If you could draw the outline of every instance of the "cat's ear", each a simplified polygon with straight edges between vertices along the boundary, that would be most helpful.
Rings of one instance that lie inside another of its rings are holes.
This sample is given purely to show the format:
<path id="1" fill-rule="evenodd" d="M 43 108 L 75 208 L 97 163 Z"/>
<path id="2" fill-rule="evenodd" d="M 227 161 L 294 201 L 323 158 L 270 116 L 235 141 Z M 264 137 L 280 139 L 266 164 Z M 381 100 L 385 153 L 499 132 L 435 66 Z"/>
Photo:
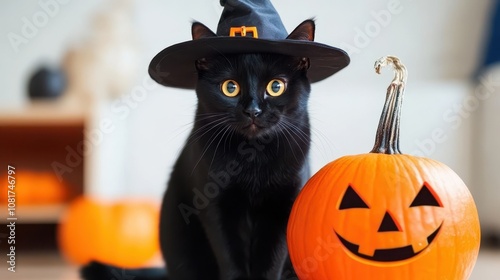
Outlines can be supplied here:
<path id="1" fill-rule="evenodd" d="M 288 35 L 287 39 L 296 40 L 314 41 L 315 29 L 315 25 L 314 20 L 310 19 L 305 21 L 300 24 Z M 310 62 L 309 58 L 305 57 L 301 57 L 295 62 L 296 70 L 307 70 L 310 66 Z"/>
<path id="2" fill-rule="evenodd" d="M 201 58 L 195 61 L 196 70 L 197 69 L 199 71 L 208 71 L 210 67 L 209 63 L 206 58 Z"/>
<path id="3" fill-rule="evenodd" d="M 310 65 L 310 61 L 309 58 L 305 57 L 301 57 L 303 58 L 299 58 L 297 64 L 297 69 L 300 70 L 305 70 L 309 69 Z"/>
<path id="4" fill-rule="evenodd" d="M 288 35 L 287 39 L 297 40 L 301 40 L 314 41 L 315 27 L 315 25 L 314 20 L 310 19 L 303 22 L 299 25 Z"/>
<path id="5" fill-rule="evenodd" d="M 193 40 L 210 37 L 215 37 L 218 36 L 207 27 L 201 23 L 199 22 L 194 22 L 192 25 L 192 36 Z"/>

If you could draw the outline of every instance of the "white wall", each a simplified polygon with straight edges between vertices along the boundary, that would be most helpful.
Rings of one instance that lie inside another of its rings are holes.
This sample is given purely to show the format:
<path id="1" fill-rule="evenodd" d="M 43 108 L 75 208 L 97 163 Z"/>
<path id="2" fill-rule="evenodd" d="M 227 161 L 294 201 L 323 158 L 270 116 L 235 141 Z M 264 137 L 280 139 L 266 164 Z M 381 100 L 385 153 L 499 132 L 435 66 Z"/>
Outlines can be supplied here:
<path id="1" fill-rule="evenodd" d="M 327 162 L 341 155 L 368 152 L 371 148 L 386 88 L 391 78 L 390 71 L 381 76 L 375 75 L 372 68 L 374 60 L 386 54 L 398 55 L 407 66 L 410 74 L 403 114 L 402 145 L 405 152 L 411 153 L 421 148 L 436 128 L 443 130 L 447 140 L 439 143 L 425 155 L 446 162 L 469 183 L 471 175 L 470 152 L 471 126 L 468 116 L 458 125 L 445 116 L 457 104 L 461 104 L 467 97 L 469 86 L 467 81 L 476 67 L 480 54 L 483 34 L 491 1 L 371 0 L 334 1 L 328 0 L 295 1 L 287 0 L 273 0 L 289 32 L 304 19 L 315 17 L 317 21 L 317 41 L 346 48 L 350 51 L 352 61 L 350 66 L 335 76 L 313 86 L 311 109 L 314 127 L 326 139 L 315 139 L 313 166 L 315 170 Z M 124 160 L 122 171 L 110 168 L 100 188 L 117 178 L 113 195 L 144 195 L 156 197 L 163 192 L 170 168 L 188 133 L 196 100 L 193 92 L 160 87 L 147 90 L 147 97 L 130 108 L 130 113 L 120 124 L 121 129 L 106 135 L 106 149 L 125 145 L 124 151 L 109 152 L 102 158 L 103 166 L 116 163 L 117 158 Z M 4 34 L 0 40 L 0 85 L 0 105 L 5 106 L 22 105 L 25 101 L 25 79 L 37 62 L 44 61 L 57 64 L 68 47 L 88 35 L 93 12 L 101 10 L 102 1 L 76 1 L 66 0 L 67 4 L 59 4 L 59 11 L 15 52 L 7 37 L 10 32 L 21 34 L 24 16 L 28 18 L 43 10 L 38 1 L 3 1 L 0 5 L 0 34 Z M 190 39 L 190 23 L 197 19 L 215 30 L 221 10 L 217 0 L 194 0 L 188 1 L 151 0 L 135 2 L 135 32 L 140 43 L 137 87 L 147 79 L 146 69 L 151 58 L 164 47 Z M 130 91 L 124 93 L 125 98 L 130 97 Z"/>
<path id="2" fill-rule="evenodd" d="M 396 54 L 403 59 L 410 71 L 412 80 L 467 79 L 476 66 L 491 2 L 487 0 L 480 1 L 382 0 L 373 1 L 363 0 L 344 1 L 320 0 L 302 1 L 276 0 L 273 1 L 289 31 L 304 19 L 314 17 L 317 21 L 317 41 L 345 48 L 351 50 L 352 62 L 348 69 L 326 82 L 367 79 L 375 79 L 370 67 L 375 59 L 386 54 Z M 102 9 L 111 1 L 39 0 L 25 1 L 2 1 L 0 10 L 1 26 L 0 54 L 2 58 L 0 68 L 0 80 L 4 90 L 0 91 L 0 101 L 22 103 L 25 79 L 33 67 L 40 62 L 58 63 L 68 47 L 83 40 L 88 36 L 93 13 Z M 215 30 L 221 9 L 217 0 L 193 0 L 187 1 L 149 0 L 135 2 L 135 19 L 136 31 L 141 43 L 142 73 L 153 55 L 166 46 L 190 39 L 190 22 L 197 19 Z M 40 3 L 57 3 L 58 9 L 35 33 L 32 38 L 26 38 L 28 43 L 19 45 L 17 53 L 8 40 L 8 33 L 22 34 L 24 18 L 33 23 L 33 17 L 44 10 Z M 390 19 L 386 18 L 387 13 L 391 14 Z"/>

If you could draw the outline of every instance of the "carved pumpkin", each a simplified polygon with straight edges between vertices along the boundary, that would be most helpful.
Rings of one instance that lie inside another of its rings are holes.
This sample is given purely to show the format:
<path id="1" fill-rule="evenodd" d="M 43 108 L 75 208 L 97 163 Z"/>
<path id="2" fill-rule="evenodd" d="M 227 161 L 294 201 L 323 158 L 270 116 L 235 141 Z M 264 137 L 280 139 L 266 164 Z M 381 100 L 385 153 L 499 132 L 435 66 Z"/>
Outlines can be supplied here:
<path id="1" fill-rule="evenodd" d="M 64 255 L 72 262 L 79 264 L 86 264 L 91 261 L 98 261 L 103 263 L 125 268 L 138 268 L 143 266 L 160 253 L 158 235 L 159 207 L 153 203 L 142 201 L 123 201 L 113 204 L 107 204 L 84 197 L 80 197 L 71 204 L 59 226 L 58 233 L 59 246 Z"/>
<path id="2" fill-rule="evenodd" d="M 469 277 L 477 257 L 480 241 L 480 233 L 478 217 L 473 199 L 464 183 L 450 168 L 439 162 L 430 159 L 401 154 L 399 147 L 399 122 L 406 75 L 406 70 L 396 57 L 385 57 L 376 62 L 377 73 L 385 64 L 392 63 L 396 69 L 396 76 L 389 87 L 373 150 L 367 154 L 342 157 L 326 165 L 311 178 L 298 196 L 291 213 L 287 235 L 291 260 L 300 279 L 357 279 L 440 279 L 461 280 Z"/>

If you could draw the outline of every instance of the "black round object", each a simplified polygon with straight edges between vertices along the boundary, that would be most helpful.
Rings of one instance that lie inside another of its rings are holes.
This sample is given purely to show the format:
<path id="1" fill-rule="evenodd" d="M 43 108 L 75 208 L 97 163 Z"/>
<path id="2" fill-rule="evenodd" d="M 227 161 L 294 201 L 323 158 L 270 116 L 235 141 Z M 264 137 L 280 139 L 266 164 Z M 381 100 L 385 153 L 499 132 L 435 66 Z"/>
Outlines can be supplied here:
<path id="1" fill-rule="evenodd" d="M 57 69 L 52 69 L 45 67 L 43 67 L 34 73 L 29 82 L 28 94 L 30 98 L 54 98 L 58 97 L 62 94 L 66 87 L 66 76 L 61 70 Z"/>

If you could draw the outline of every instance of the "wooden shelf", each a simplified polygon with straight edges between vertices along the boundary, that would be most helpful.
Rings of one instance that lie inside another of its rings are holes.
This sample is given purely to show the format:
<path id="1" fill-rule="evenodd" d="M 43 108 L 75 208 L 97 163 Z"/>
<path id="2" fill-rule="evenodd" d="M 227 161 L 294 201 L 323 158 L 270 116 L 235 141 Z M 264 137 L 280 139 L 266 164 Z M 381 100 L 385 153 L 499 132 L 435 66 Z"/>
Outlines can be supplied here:
<path id="1" fill-rule="evenodd" d="M 65 100 L 52 100 L 44 101 L 40 100 L 38 101 L 31 101 L 21 106 L 5 107 L 0 107 L 0 126 L 22 126 L 27 125 L 31 126 L 40 125 L 70 125 L 81 124 L 86 121 L 88 113 L 88 107 L 75 101 Z"/>
<path id="2" fill-rule="evenodd" d="M 58 223 L 68 205 L 64 204 L 52 204 L 50 205 L 17 205 L 16 208 L 15 216 L 17 219 L 16 223 L 30 224 L 49 223 Z M 9 216 L 7 205 L 3 204 L 0 204 L 0 220 L 4 223 L 6 223 Z"/>
<path id="3" fill-rule="evenodd" d="M 68 99 L 30 101 L 20 106 L 10 106 L 0 105 L 0 145 L 3 149 L 0 160 L 0 179 L 4 175 L 7 165 L 12 165 L 20 172 L 25 171 L 46 172 L 54 174 L 55 170 L 52 165 L 55 162 L 67 165 L 69 149 L 77 150 L 84 138 L 84 130 L 88 126 L 90 110 L 87 102 Z M 53 224 L 58 222 L 68 204 L 64 202 L 53 204 L 36 204 L 22 203 L 16 206 L 17 224 Z M 75 197 L 84 193 L 84 167 L 86 158 L 81 154 L 80 163 L 75 165 L 71 164 L 71 169 L 62 176 L 63 183 L 67 188 L 68 195 L 67 202 Z M 30 182 L 25 186 L 21 177 L 16 178 L 17 185 L 16 192 L 18 199 L 24 196 L 17 192 L 26 187 L 39 187 L 35 182 Z M 5 223 L 9 213 L 5 201 L 0 201 L 0 219 Z"/>

